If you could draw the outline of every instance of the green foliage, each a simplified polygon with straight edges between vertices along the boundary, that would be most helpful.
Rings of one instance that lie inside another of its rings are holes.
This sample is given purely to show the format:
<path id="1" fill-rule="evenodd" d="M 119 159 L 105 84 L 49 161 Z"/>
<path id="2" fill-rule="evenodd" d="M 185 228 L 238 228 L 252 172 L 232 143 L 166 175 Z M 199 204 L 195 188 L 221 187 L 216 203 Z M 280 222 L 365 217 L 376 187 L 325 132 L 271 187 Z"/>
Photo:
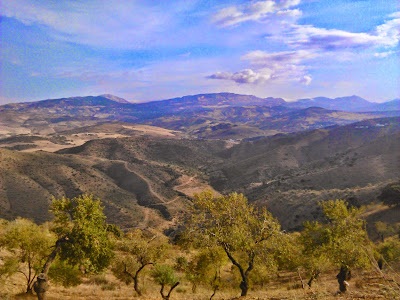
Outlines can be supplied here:
<path id="1" fill-rule="evenodd" d="M 242 292 L 242 296 L 246 295 L 249 285 L 249 274 L 253 269 L 256 258 L 271 251 L 275 246 L 282 234 L 279 224 L 265 208 L 258 209 L 248 203 L 247 199 L 241 194 L 233 193 L 222 197 L 214 198 L 212 192 L 204 192 L 195 196 L 193 203 L 193 208 L 190 218 L 187 223 L 187 229 L 184 235 L 185 239 L 198 246 L 209 248 L 221 247 L 234 265 L 238 268 L 242 278 L 240 285 Z"/>
<path id="2" fill-rule="evenodd" d="M 342 200 L 332 200 L 320 204 L 327 219 L 327 224 L 321 224 L 317 222 L 306 222 L 304 225 L 305 228 L 301 234 L 300 241 L 304 248 L 304 254 L 310 258 L 305 264 L 310 268 L 317 267 L 318 265 L 327 266 L 329 261 L 338 267 L 342 266 L 355 267 L 367 267 L 370 263 L 365 250 L 369 245 L 369 241 L 365 227 L 364 220 L 359 217 L 361 211 L 355 207 L 348 208 L 346 202 Z"/>
<path id="3" fill-rule="evenodd" d="M 282 234 L 275 244 L 275 248 L 271 248 L 270 254 L 274 255 L 274 259 L 264 259 L 263 262 L 274 262 L 274 264 L 270 264 L 269 268 L 274 271 L 274 267 L 278 270 L 296 270 L 299 266 L 301 264 L 302 248 L 299 242 L 299 237 L 298 233 L 293 233 L 291 234 Z"/>
<path id="4" fill-rule="evenodd" d="M 179 271 L 183 271 L 187 269 L 189 263 L 188 259 L 184 256 L 178 256 L 176 259 L 174 267 L 175 270 Z"/>
<path id="5" fill-rule="evenodd" d="M 382 255 L 383 259 L 388 263 L 391 263 L 400 261 L 400 243 L 399 239 L 395 238 L 391 238 L 384 242 L 379 245 L 377 249 L 379 254 Z"/>
<path id="6" fill-rule="evenodd" d="M 113 262 L 112 271 L 116 277 L 127 284 L 129 284 L 133 281 L 136 292 L 140 295 L 141 293 L 138 284 L 139 273 L 148 265 L 154 264 L 163 258 L 169 246 L 163 237 L 136 229 L 127 233 L 123 238 L 119 239 L 116 243 L 117 254 Z"/>
<path id="7" fill-rule="evenodd" d="M 233 193 L 225 196 L 214 198 L 212 192 L 205 192 L 195 196 L 192 214 L 187 233 L 193 241 L 195 238 L 197 243 L 208 247 L 219 246 L 227 247 L 231 251 L 251 251 L 264 248 L 263 242 L 279 233 L 280 228 L 279 224 L 266 209 L 257 209 L 249 204 L 246 198 L 241 194 Z"/>
<path id="8" fill-rule="evenodd" d="M 220 274 L 221 267 L 227 263 L 226 254 L 219 248 L 209 248 L 211 249 L 206 249 L 198 253 L 188 262 L 185 272 L 187 280 L 191 282 L 193 286 L 192 289 L 194 293 L 198 284 L 202 284 L 207 286 L 213 288 L 219 287 L 221 285 L 219 273 Z"/>
<path id="9" fill-rule="evenodd" d="M 375 227 L 382 241 L 386 238 L 384 237 L 391 237 L 397 235 L 399 232 L 400 234 L 399 228 L 400 230 L 400 224 L 389 224 L 384 222 L 378 221 L 376 222 L 375 223 Z"/>
<path id="10" fill-rule="evenodd" d="M 49 272 L 49 276 L 52 281 L 65 287 L 69 287 L 76 286 L 82 283 L 82 279 L 81 281 L 82 274 L 77 265 L 73 265 L 67 264 L 65 261 L 57 260 L 51 265 Z"/>
<path id="11" fill-rule="evenodd" d="M 12 257 L 7 258 L 4 264 L 0 269 L 0 275 L 5 274 L 9 276 L 17 272 L 19 272 L 23 274 L 27 282 L 27 293 L 32 289 L 33 280 L 39 272 L 45 258 L 51 251 L 51 246 L 55 243 L 55 238 L 45 226 L 39 226 L 27 219 L 19 218 L 11 222 L 6 223 L 2 226 L 0 238 L 0 247 L 6 249 L 12 253 Z"/>
<path id="12" fill-rule="evenodd" d="M 60 255 L 60 259 L 65 261 L 72 265 L 78 265 L 83 266 L 86 272 L 99 272 L 108 266 L 113 255 L 112 246 L 106 224 L 100 200 L 95 200 L 92 195 L 84 195 L 70 199 L 66 198 L 59 199 L 54 199 L 51 206 L 51 210 L 55 217 L 53 230 L 59 238 L 63 237 L 67 237 L 68 241 L 61 244 Z"/>
<path id="13" fill-rule="evenodd" d="M 400 205 L 400 181 L 386 185 L 381 191 L 381 194 L 377 198 L 385 204 L 391 206 Z"/>
<path id="14" fill-rule="evenodd" d="M 8 277 L 18 272 L 20 263 L 18 259 L 15 257 L 7 257 L 3 259 L 3 263 L 0 267 L 0 277 L 4 276 Z"/>
<path id="15" fill-rule="evenodd" d="M 263 286 L 270 281 L 272 274 L 276 273 L 278 267 L 277 263 L 274 258 L 273 254 L 269 254 L 270 257 L 266 257 L 266 260 L 262 259 L 259 259 L 255 264 L 254 269 L 250 274 L 249 276 L 250 280 L 255 287 L 255 285 L 259 286 Z"/>
<path id="16" fill-rule="evenodd" d="M 178 282 L 178 278 L 176 276 L 174 272 L 174 270 L 171 266 L 164 264 L 156 264 L 151 273 L 151 275 L 155 282 L 163 286 L 173 286 Z"/>

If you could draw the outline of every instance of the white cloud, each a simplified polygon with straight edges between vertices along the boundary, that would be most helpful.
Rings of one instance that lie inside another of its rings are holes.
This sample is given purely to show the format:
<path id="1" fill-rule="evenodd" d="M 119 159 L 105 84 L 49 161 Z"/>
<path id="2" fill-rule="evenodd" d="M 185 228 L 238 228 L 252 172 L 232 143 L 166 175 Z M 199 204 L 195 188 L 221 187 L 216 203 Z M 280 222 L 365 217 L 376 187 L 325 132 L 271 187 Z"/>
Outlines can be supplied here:
<path id="1" fill-rule="evenodd" d="M 299 10 L 286 10 L 289 8 L 298 5 L 300 2 L 300 0 L 286 0 L 276 1 L 268 0 L 266 1 L 258 1 L 238 6 L 233 6 L 225 8 L 217 12 L 213 17 L 213 22 L 217 24 L 222 27 L 225 27 L 248 21 L 257 21 L 265 19 L 274 14 L 280 15 L 284 15 L 292 17 L 296 17 L 302 14 Z"/>
<path id="2" fill-rule="evenodd" d="M 285 42 L 292 46 L 297 48 L 318 49 L 329 51 L 333 51 L 347 49 L 355 49 L 377 47 L 393 47 L 397 46 L 400 40 L 400 17 L 386 21 L 384 24 L 377 26 L 375 30 L 371 33 L 355 33 L 341 30 L 333 29 L 318 28 L 311 25 L 292 25 L 289 31 L 285 36 Z M 390 16 L 396 16 L 394 14 Z"/>
<path id="3" fill-rule="evenodd" d="M 311 83 L 312 79 L 313 78 L 309 75 L 306 75 L 302 78 L 301 83 L 302 83 L 307 86 Z"/>
<path id="4" fill-rule="evenodd" d="M 396 16 L 396 18 L 392 19 L 377 27 L 376 30 L 377 35 L 383 39 L 389 47 L 390 46 L 395 46 L 399 43 L 400 39 L 400 12 L 396 13 L 398 14 L 393 14 L 390 16 Z"/>
<path id="5" fill-rule="evenodd" d="M 291 10 L 290 9 L 286 10 L 278 11 L 277 14 L 279 16 L 283 16 L 296 17 L 300 17 L 302 15 L 302 11 L 298 9 L 295 9 Z"/>
<path id="6" fill-rule="evenodd" d="M 239 72 L 234 73 L 224 72 L 218 72 L 210 76 L 208 76 L 208 78 L 213 79 L 219 79 L 230 80 L 240 84 L 245 83 L 251 83 L 256 84 L 263 83 L 271 79 L 272 71 L 272 70 L 267 69 L 263 69 L 256 72 L 251 69 L 246 69 Z"/>
<path id="7" fill-rule="evenodd" d="M 388 16 L 391 18 L 400 18 L 400 11 L 393 13 Z"/>
<path id="8" fill-rule="evenodd" d="M 374 56 L 378 58 L 385 58 L 397 52 L 393 51 L 388 51 L 386 52 L 380 52 L 374 53 Z"/>
<path id="9" fill-rule="evenodd" d="M 248 61 L 252 67 L 235 73 L 225 72 L 218 72 L 207 77 L 210 79 L 217 79 L 230 80 L 240 84 L 260 84 L 271 81 L 278 82 L 284 82 L 295 81 L 307 85 L 311 83 L 312 78 L 307 72 L 307 67 L 301 63 L 314 58 L 318 55 L 312 52 L 301 50 L 299 51 L 290 51 L 271 53 L 260 51 L 252 51 L 243 56 L 242 59 Z"/>
<path id="10" fill-rule="evenodd" d="M 166 9 L 167 4 L 163 2 L 157 3 L 134 1 L 116 0 L 109 4 L 104 4 L 100 1 L 53 1 L 1 0 L 1 15 L 9 18 L 13 18 L 27 25 L 39 25 L 52 36 L 60 40 L 74 43 L 120 49 L 136 49 L 149 48 L 155 45 L 162 45 L 171 43 L 170 33 L 173 28 L 175 32 L 180 29 L 178 16 L 185 15 L 191 8 L 192 1 L 178 1 Z M 190 34 L 186 32 L 187 28 L 183 28 L 181 34 L 185 34 L 187 39 L 178 39 L 175 43 L 181 43 L 190 38 Z"/>

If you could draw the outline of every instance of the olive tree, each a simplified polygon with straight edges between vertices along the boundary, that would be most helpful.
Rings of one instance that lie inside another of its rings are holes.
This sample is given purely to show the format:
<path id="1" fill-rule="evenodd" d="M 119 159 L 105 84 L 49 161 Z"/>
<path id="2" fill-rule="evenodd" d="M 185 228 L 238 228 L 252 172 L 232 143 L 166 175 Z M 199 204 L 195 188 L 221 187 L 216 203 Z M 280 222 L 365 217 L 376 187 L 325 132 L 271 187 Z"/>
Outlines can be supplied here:
<path id="1" fill-rule="evenodd" d="M 160 293 L 163 299 L 165 300 L 169 300 L 170 297 L 172 292 L 179 284 L 178 278 L 176 276 L 172 267 L 168 265 L 161 264 L 157 264 L 152 271 L 151 276 L 153 277 L 154 281 L 161 285 L 161 288 Z M 166 286 L 170 286 L 170 289 L 167 294 L 164 294 L 164 290 Z"/>
<path id="2" fill-rule="evenodd" d="M 381 243 L 377 246 L 377 251 L 379 254 L 382 261 L 378 260 L 378 265 L 380 262 L 380 265 L 381 270 L 383 266 L 383 262 L 386 262 L 388 264 L 400 261 L 400 241 L 397 237 L 392 237 Z"/>
<path id="3" fill-rule="evenodd" d="M 340 292 L 347 292 L 348 282 L 351 278 L 351 269 L 354 267 L 363 267 L 368 266 L 370 262 L 366 249 L 370 244 L 365 227 L 365 221 L 360 218 L 360 209 L 353 207 L 348 208 L 348 204 L 342 200 L 332 200 L 319 204 L 322 206 L 324 214 L 326 218 L 326 223 L 322 224 L 316 222 L 310 223 L 306 223 L 304 231 L 301 233 L 303 242 L 307 254 L 313 257 L 317 262 L 320 260 L 328 260 L 340 269 L 337 278 Z"/>
<path id="4" fill-rule="evenodd" d="M 57 239 L 53 246 L 52 251 L 48 256 L 34 285 L 34 289 L 39 299 L 45 299 L 46 292 L 48 288 L 47 277 L 50 267 L 57 257 L 62 261 L 70 265 L 79 265 L 86 273 L 95 272 L 99 272 L 108 266 L 113 255 L 112 246 L 106 224 L 100 200 L 96 199 L 91 195 L 83 195 L 71 199 L 67 198 L 57 199 L 53 199 L 50 210 L 54 215 L 54 226 L 51 230 L 57 235 Z"/>
<path id="5" fill-rule="evenodd" d="M 209 299 L 213 298 L 220 287 L 221 283 L 221 279 L 220 274 L 221 268 L 225 265 L 227 260 L 226 255 L 222 249 L 214 249 L 205 249 L 193 256 L 184 269 L 186 276 L 187 280 L 192 283 L 192 292 L 195 293 L 198 285 L 203 284 L 211 288 L 213 292 Z"/>
<path id="6" fill-rule="evenodd" d="M 307 284 L 311 288 L 314 281 L 318 279 L 321 273 L 331 268 L 332 264 L 329 258 L 329 253 L 326 248 L 330 240 L 330 230 L 324 225 L 317 222 L 304 222 L 304 228 L 299 239 L 299 248 L 302 251 L 299 265 L 306 269 L 307 274 L 309 277 Z"/>
<path id="7" fill-rule="evenodd" d="M 208 248 L 220 247 L 232 263 L 239 271 L 241 279 L 240 287 L 242 296 L 246 296 L 250 286 L 249 275 L 255 266 L 255 260 L 264 253 L 268 251 L 269 247 L 275 243 L 277 237 L 281 235 L 279 224 L 266 209 L 260 209 L 248 204 L 248 200 L 241 194 L 234 193 L 216 198 L 214 198 L 212 192 L 204 192 L 195 196 L 191 213 L 186 226 L 185 238 L 200 246 Z"/>
<path id="8" fill-rule="evenodd" d="M 37 275 L 40 271 L 40 268 L 44 261 L 51 251 L 51 246 L 55 240 L 55 236 L 44 226 L 40 226 L 26 219 L 19 218 L 4 225 L 0 237 L 0 247 L 6 249 L 11 252 L 12 256 L 6 257 L 3 265 L 0 269 L 0 275 L 5 274 L 9 276 L 15 273 L 20 273 L 25 277 L 26 283 L 26 293 L 32 293 L 34 281 Z"/>
<path id="9" fill-rule="evenodd" d="M 385 204 L 389 206 L 393 206 L 400 205 L 400 181 L 396 181 L 398 182 L 393 182 L 385 186 L 381 191 L 380 195 L 378 196 L 378 200 L 382 201 Z"/>
<path id="10" fill-rule="evenodd" d="M 138 295 L 142 295 L 139 285 L 139 275 L 146 266 L 152 265 L 162 259 L 168 247 L 168 245 L 160 236 L 144 232 L 139 229 L 129 232 L 116 243 L 117 254 L 112 266 L 112 270 L 115 276 L 127 284 L 131 283 L 133 280 L 134 288 Z"/>

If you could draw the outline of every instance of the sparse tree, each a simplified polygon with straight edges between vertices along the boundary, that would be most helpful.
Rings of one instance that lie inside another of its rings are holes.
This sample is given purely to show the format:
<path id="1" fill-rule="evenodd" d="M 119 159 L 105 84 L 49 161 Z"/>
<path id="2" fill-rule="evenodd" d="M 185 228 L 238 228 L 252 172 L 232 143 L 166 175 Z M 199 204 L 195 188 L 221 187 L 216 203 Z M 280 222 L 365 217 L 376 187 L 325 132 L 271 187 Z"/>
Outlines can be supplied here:
<path id="1" fill-rule="evenodd" d="M 222 267 L 226 262 L 227 259 L 225 254 L 221 249 L 216 249 L 206 249 L 198 253 L 192 258 L 188 264 L 185 269 L 186 277 L 192 284 L 192 292 L 195 293 L 198 285 L 203 284 L 211 288 L 213 292 L 209 299 L 213 298 L 220 287 L 221 283 L 220 272 Z"/>
<path id="2" fill-rule="evenodd" d="M 399 231 L 400 226 L 397 224 L 389 224 L 381 221 L 377 221 L 376 223 L 375 221 L 375 228 L 381 240 L 383 243 L 386 237 L 390 237 L 396 235 Z"/>
<path id="3" fill-rule="evenodd" d="M 178 278 L 176 276 L 172 267 L 168 265 L 158 264 L 157 264 L 152 271 L 151 276 L 153 277 L 154 281 L 161 285 L 161 288 L 160 293 L 163 299 L 165 300 L 169 300 L 170 297 L 172 292 L 179 284 Z M 164 294 L 164 290 L 166 286 L 170 286 L 170 289 L 167 294 Z"/>
<path id="4" fill-rule="evenodd" d="M 388 206 L 393 206 L 400 205 L 400 181 L 399 181 L 388 184 L 381 191 L 380 196 L 379 194 L 378 199 Z"/>
<path id="5" fill-rule="evenodd" d="M 380 256 L 380 259 L 378 259 L 378 264 L 382 264 L 380 266 L 381 270 L 385 261 L 387 264 L 400 261 L 400 242 L 398 238 L 396 237 L 391 237 L 384 242 L 380 244 L 377 246 L 377 250 Z"/>
<path id="6" fill-rule="evenodd" d="M 79 265 L 86 273 L 95 272 L 99 272 L 108 266 L 113 255 L 112 247 L 100 200 L 95 200 L 92 195 L 84 195 L 70 199 L 68 198 L 57 199 L 53 199 L 51 210 L 55 217 L 53 230 L 56 234 L 57 238 L 52 251 L 48 256 L 34 285 L 34 289 L 37 294 L 39 300 L 45 299 L 48 287 L 47 278 L 49 270 L 57 255 L 60 260 L 70 265 Z"/>
<path id="7" fill-rule="evenodd" d="M 234 193 L 216 198 L 214 198 L 212 192 L 204 192 L 194 197 L 193 206 L 185 235 L 186 239 L 193 242 L 202 247 L 210 248 L 220 247 L 240 273 L 241 279 L 240 287 L 242 296 L 246 296 L 250 286 L 249 277 L 250 272 L 254 269 L 255 259 L 263 253 L 268 252 L 269 246 L 273 245 L 277 237 L 281 235 L 279 224 L 266 209 L 258 209 L 248 203 L 247 199 L 241 194 Z"/>
<path id="8" fill-rule="evenodd" d="M 6 257 L 3 265 L 0 269 L 0 275 L 5 274 L 9 276 L 15 273 L 20 273 L 26 278 L 26 293 L 32 293 L 33 285 L 35 279 L 45 258 L 48 256 L 51 251 L 51 246 L 54 242 L 55 238 L 45 226 L 39 226 L 29 220 L 19 218 L 6 224 L 3 228 L 2 233 L 0 236 L 0 247 L 6 249 L 12 253 L 12 256 Z"/>
<path id="9" fill-rule="evenodd" d="M 314 281 L 318 279 L 321 273 L 333 266 L 329 259 L 326 250 L 324 246 L 329 243 L 330 235 L 330 231 L 321 224 L 317 222 L 304 222 L 304 228 L 299 239 L 299 247 L 302 251 L 302 256 L 299 265 L 305 268 L 309 277 L 307 284 L 311 288 Z"/>
<path id="10" fill-rule="evenodd" d="M 315 222 L 305 224 L 305 229 L 302 233 L 303 244 L 305 245 L 307 253 L 319 260 L 328 260 L 333 264 L 340 268 L 337 278 L 340 292 L 347 292 L 348 282 L 351 278 L 351 269 L 354 267 L 364 267 L 370 264 L 370 260 L 365 249 L 370 244 L 365 227 L 365 221 L 359 217 L 361 210 L 354 207 L 348 208 L 346 202 L 342 200 L 332 200 L 320 204 L 322 207 L 328 223 L 322 224 Z"/>
<path id="11" fill-rule="evenodd" d="M 169 245 L 160 236 L 136 229 L 126 234 L 123 239 L 119 240 L 116 244 L 117 254 L 112 269 L 115 276 L 127 284 L 134 282 L 134 288 L 138 295 L 142 295 L 139 285 L 139 276 L 146 266 L 152 265 L 159 261 L 164 255 Z"/>

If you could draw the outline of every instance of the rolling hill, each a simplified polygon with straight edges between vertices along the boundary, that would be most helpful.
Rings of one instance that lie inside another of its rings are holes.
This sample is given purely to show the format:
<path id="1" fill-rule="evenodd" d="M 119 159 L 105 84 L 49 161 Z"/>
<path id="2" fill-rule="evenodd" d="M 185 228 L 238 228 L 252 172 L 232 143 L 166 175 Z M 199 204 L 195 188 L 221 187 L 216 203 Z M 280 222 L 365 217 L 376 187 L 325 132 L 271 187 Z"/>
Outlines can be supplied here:
<path id="1" fill-rule="evenodd" d="M 356 96 L 332 99 L 322 97 L 309 100 L 301 100 L 289 103 L 280 98 L 260 98 L 253 96 L 228 93 L 203 94 L 146 103 L 131 103 L 115 96 L 108 95 L 66 98 L 4 105 L 0 107 L 0 138 L 21 134 L 42 135 L 57 134 L 74 129 L 112 122 L 126 122 L 136 124 L 151 125 L 173 130 L 178 130 L 187 135 L 200 138 L 240 139 L 313 129 L 333 125 L 341 125 L 372 118 L 399 115 L 400 111 L 390 111 L 396 104 L 389 104 L 376 111 L 365 113 L 345 112 L 346 108 L 365 106 L 366 101 Z"/>
<path id="2" fill-rule="evenodd" d="M 17 216 L 31 217 L 38 222 L 50 219 L 47 209 L 52 195 L 72 197 L 82 193 L 93 193 L 102 199 L 110 222 L 117 223 L 124 228 L 135 226 L 162 228 L 176 228 L 182 215 L 186 211 L 193 193 L 212 188 L 216 193 L 226 193 L 232 191 L 244 192 L 250 200 L 268 207 L 287 229 L 298 228 L 304 220 L 317 218 L 320 214 L 316 202 L 338 196 L 359 205 L 373 201 L 383 183 L 400 178 L 400 119 L 396 117 L 367 120 L 344 126 L 335 125 L 327 128 L 289 134 L 281 134 L 233 143 L 229 141 L 145 136 L 93 139 L 79 146 L 67 148 L 54 153 L 40 151 L 29 153 L 0 149 L 0 216 L 10 218 Z"/>

